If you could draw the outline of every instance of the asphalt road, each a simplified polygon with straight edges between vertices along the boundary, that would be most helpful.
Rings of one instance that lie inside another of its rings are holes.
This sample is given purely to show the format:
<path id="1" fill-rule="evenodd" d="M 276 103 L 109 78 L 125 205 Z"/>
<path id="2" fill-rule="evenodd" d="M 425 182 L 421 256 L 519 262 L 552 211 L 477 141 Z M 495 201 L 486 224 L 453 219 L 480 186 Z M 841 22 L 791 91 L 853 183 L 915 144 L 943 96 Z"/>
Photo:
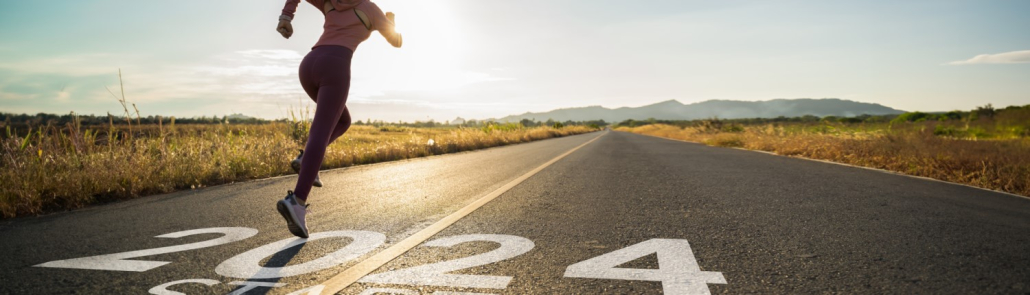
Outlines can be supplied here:
<path id="1" fill-rule="evenodd" d="M 399 256 L 339 292 L 343 294 L 518 294 L 866 293 L 1030 294 L 1030 200 L 973 188 L 858 168 L 616 132 L 601 132 L 471 152 L 325 171 L 320 175 L 327 187 L 314 189 L 310 218 L 312 239 L 293 239 L 273 204 L 292 187 L 295 175 L 143 198 L 64 213 L 0 221 L 0 294 L 212 294 L 243 291 L 247 294 L 284 294 L 309 289 L 301 294 L 314 294 L 351 267 L 372 259 L 496 191 L 500 194 Z"/>

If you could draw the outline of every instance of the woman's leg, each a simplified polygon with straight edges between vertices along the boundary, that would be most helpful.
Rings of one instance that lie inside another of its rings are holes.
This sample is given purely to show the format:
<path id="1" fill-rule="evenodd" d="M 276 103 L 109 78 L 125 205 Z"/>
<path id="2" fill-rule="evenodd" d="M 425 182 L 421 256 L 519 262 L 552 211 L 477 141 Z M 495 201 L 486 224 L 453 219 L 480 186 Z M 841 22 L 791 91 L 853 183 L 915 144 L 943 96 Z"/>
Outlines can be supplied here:
<path id="1" fill-rule="evenodd" d="M 334 137 L 337 128 L 346 110 L 345 104 L 349 90 L 350 74 L 350 60 L 352 53 L 349 49 L 334 46 L 327 48 L 320 47 L 313 50 L 311 59 L 305 58 L 300 67 L 300 79 L 305 90 L 316 102 L 316 109 L 306 145 L 298 180 L 294 192 L 297 198 L 306 201 L 323 160 L 327 146 Z"/>
<path id="2" fill-rule="evenodd" d="M 339 120 L 336 125 L 332 135 L 329 141 L 330 144 L 345 133 L 351 125 L 351 117 L 348 109 L 345 106 L 343 112 L 341 115 Z"/>

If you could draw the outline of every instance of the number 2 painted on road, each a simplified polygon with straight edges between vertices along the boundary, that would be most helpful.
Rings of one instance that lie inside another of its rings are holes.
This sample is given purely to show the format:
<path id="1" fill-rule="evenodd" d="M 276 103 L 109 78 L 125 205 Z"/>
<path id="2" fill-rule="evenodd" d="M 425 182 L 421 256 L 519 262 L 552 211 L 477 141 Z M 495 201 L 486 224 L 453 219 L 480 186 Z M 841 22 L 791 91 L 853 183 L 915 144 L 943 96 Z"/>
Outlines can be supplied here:
<path id="1" fill-rule="evenodd" d="M 195 235 L 216 233 L 224 236 L 205 241 L 181 245 L 95 256 L 54 261 L 36 265 L 36 267 L 63 268 L 101 270 L 142 272 L 162 266 L 172 262 L 160 261 L 126 260 L 133 258 L 157 255 L 199 249 L 240 241 L 258 234 L 258 230 L 250 228 L 236 227 L 224 227 L 222 228 L 211 228 L 182 231 L 156 236 L 158 238 L 178 238 Z"/>
<path id="2" fill-rule="evenodd" d="M 359 282 L 371 283 L 444 286 L 455 287 L 505 289 L 513 277 L 504 276 L 448 274 L 449 272 L 494 263 L 521 255 L 533 249 L 535 245 L 531 240 L 521 237 L 509 235 L 482 234 L 462 235 L 440 238 L 426 243 L 425 246 L 436 247 L 452 247 L 462 243 L 478 241 L 483 241 L 499 243 L 500 247 L 489 252 L 468 257 L 440 262 L 399 270 L 370 275 L 363 278 Z"/>

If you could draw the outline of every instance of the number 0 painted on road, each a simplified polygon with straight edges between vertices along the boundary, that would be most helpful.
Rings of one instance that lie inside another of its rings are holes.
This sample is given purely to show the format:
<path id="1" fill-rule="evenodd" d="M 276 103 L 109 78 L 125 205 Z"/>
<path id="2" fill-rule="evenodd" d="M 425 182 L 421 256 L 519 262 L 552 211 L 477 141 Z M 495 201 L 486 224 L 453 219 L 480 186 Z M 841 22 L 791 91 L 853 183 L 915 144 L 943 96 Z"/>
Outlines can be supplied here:
<path id="1" fill-rule="evenodd" d="M 294 276 L 321 270 L 339 265 L 359 257 L 373 250 L 383 244 L 387 238 L 383 234 L 369 231 L 332 231 L 311 234 L 308 239 L 289 238 L 259 247 L 230 258 L 217 266 L 215 270 L 218 274 L 229 277 L 249 279 L 270 279 Z M 319 258 L 301 264 L 283 267 L 265 267 L 260 265 L 260 261 L 279 252 L 310 241 L 333 237 L 349 238 L 353 240 L 343 248 Z"/>
<path id="2" fill-rule="evenodd" d="M 711 294 L 706 284 L 727 284 L 726 280 L 720 272 L 711 272 L 701 271 L 691 248 L 687 240 L 675 239 L 653 239 L 574 264 L 568 267 L 564 276 L 574 278 L 585 278 L 627 280 L 658 281 L 662 283 L 664 294 Z M 656 252 L 659 265 L 659 269 L 640 269 L 618 268 L 616 266 L 647 256 Z"/>

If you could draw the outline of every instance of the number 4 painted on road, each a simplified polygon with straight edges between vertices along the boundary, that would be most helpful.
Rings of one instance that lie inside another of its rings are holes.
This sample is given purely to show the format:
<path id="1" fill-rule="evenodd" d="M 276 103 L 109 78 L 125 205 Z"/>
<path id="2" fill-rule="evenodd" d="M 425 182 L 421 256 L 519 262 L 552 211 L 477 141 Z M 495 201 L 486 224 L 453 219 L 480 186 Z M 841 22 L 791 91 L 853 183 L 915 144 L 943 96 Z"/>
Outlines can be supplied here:
<path id="1" fill-rule="evenodd" d="M 574 264 L 568 267 L 563 276 L 573 278 L 585 278 L 627 280 L 658 281 L 662 282 L 664 294 L 711 294 L 706 284 L 727 284 L 721 272 L 711 272 L 701 271 L 690 246 L 687 240 L 675 239 L 652 239 L 631 246 Z M 640 269 L 616 268 L 616 266 L 647 256 L 656 252 L 659 265 L 659 269 Z"/>

